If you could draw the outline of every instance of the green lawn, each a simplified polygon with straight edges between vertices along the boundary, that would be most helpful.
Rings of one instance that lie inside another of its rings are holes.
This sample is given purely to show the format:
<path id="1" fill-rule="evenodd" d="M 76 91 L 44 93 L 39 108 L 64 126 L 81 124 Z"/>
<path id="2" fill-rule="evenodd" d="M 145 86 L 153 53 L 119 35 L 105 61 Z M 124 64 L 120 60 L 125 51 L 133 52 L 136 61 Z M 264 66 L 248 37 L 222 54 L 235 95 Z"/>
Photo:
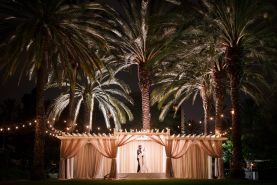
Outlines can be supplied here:
<path id="1" fill-rule="evenodd" d="M 127 185 L 271 185 L 276 184 L 272 181 L 260 181 L 238 180 L 194 180 L 174 179 L 168 179 L 164 180 L 58 180 L 34 181 L 23 181 L 25 180 L 17 181 L 9 181 L 3 182 L 5 181 L 0 182 L 1 185 L 99 185 L 97 184 L 102 185 L 108 184 L 113 185 L 113 184 L 118 185 L 118 184 Z"/>

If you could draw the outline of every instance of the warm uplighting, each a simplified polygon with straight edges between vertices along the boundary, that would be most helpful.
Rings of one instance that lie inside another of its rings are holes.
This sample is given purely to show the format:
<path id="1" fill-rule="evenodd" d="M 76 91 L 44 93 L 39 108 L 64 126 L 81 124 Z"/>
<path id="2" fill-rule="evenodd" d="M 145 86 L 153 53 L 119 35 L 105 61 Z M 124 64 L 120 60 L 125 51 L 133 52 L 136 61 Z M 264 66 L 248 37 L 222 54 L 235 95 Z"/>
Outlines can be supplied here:
<path id="1" fill-rule="evenodd" d="M 215 135 L 220 137 L 221 135 L 220 131 L 217 129 L 215 131 Z"/>
<path id="2" fill-rule="evenodd" d="M 234 115 L 235 113 L 235 111 L 233 110 L 231 110 L 231 114 Z"/>
<path id="3" fill-rule="evenodd" d="M 266 11 L 263 15 L 263 18 L 266 19 L 268 18 L 268 13 Z"/>

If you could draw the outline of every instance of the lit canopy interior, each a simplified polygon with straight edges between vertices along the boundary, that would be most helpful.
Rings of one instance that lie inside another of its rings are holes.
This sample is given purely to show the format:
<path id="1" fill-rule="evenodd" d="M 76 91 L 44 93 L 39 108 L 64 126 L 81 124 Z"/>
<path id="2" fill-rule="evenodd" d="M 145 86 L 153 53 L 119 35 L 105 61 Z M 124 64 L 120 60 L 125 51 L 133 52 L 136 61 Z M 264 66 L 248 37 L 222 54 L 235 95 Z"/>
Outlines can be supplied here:
<path id="1" fill-rule="evenodd" d="M 200 178 L 204 179 L 211 178 L 210 161 L 211 157 L 215 158 L 215 171 L 214 175 L 218 177 L 222 177 L 222 151 L 221 144 L 226 138 L 219 137 L 212 135 L 170 135 L 170 130 L 164 131 L 145 130 L 147 131 L 126 132 L 118 132 L 116 131 L 112 134 L 64 134 L 57 136 L 61 141 L 60 154 L 60 167 L 59 175 L 60 179 L 67 179 L 76 178 L 89 179 L 107 176 L 110 178 L 118 178 L 120 173 L 134 173 L 134 169 L 136 165 L 136 157 L 135 150 L 137 145 L 143 143 L 147 148 L 146 159 L 149 169 L 148 173 L 164 173 L 166 177 L 187 178 Z"/>

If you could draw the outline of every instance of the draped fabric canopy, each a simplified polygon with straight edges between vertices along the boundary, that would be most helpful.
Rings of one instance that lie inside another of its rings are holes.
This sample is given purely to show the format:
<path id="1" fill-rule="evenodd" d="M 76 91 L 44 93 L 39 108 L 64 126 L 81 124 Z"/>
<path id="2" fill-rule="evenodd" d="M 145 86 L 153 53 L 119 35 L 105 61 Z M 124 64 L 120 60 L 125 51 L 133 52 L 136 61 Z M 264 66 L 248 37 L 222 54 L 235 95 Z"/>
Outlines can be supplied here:
<path id="1" fill-rule="evenodd" d="M 166 177 L 174 177 L 174 169 L 172 165 L 172 159 L 177 159 L 181 158 L 186 155 L 189 149 L 192 145 L 197 145 L 201 150 L 201 152 L 204 152 L 208 155 L 218 159 L 218 175 L 222 175 L 222 168 L 220 168 L 221 162 L 220 158 L 222 154 L 221 146 L 222 140 L 225 140 L 225 138 L 217 137 L 209 135 L 203 136 L 205 135 L 184 135 L 180 136 L 170 135 L 170 131 L 155 132 L 151 130 L 141 132 L 115 132 L 109 135 L 103 134 L 94 135 L 88 134 L 65 134 L 57 137 L 61 140 L 60 157 L 60 170 L 59 177 L 62 179 L 69 178 L 73 178 L 73 172 L 68 172 L 68 168 L 72 168 L 73 162 L 72 160 L 70 165 L 66 165 L 65 160 L 73 159 L 81 150 L 86 144 L 90 144 L 103 156 L 111 159 L 111 165 L 109 174 L 109 178 L 117 178 L 117 155 L 118 147 L 125 145 L 130 142 L 135 140 L 141 136 L 147 137 L 153 141 L 163 146 L 164 146 L 166 155 Z M 97 173 L 94 167 L 94 171 L 93 175 Z M 79 176 L 82 176 L 78 171 Z"/>

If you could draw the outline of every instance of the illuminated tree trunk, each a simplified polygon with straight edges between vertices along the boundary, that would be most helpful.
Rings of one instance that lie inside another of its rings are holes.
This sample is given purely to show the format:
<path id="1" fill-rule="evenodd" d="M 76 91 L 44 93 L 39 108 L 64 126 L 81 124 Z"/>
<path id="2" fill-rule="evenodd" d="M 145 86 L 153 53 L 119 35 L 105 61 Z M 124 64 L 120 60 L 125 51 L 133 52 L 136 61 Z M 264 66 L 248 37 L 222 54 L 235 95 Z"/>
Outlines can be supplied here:
<path id="1" fill-rule="evenodd" d="M 206 90 L 206 86 L 205 86 L 204 82 L 203 82 L 200 87 L 200 95 L 202 99 L 202 104 L 204 112 L 204 118 L 203 123 L 204 121 L 203 125 L 204 123 L 204 134 L 209 134 L 207 133 L 208 131 L 208 127 L 207 129 L 208 125 L 208 99 Z"/>
<path id="2" fill-rule="evenodd" d="M 45 178 L 44 167 L 44 149 L 45 141 L 46 121 L 44 101 L 45 93 L 45 88 L 47 81 L 48 71 L 47 67 L 48 59 L 48 55 L 47 57 L 46 55 L 45 60 L 39 69 L 37 74 L 36 95 L 36 113 L 35 134 L 34 153 L 33 160 L 33 164 L 31 174 L 31 178 L 34 180 L 40 180 Z"/>
<path id="3" fill-rule="evenodd" d="M 140 65 L 138 69 L 139 79 L 139 87 L 141 92 L 141 96 L 142 116 L 142 121 L 143 129 L 150 129 L 150 122 L 151 118 L 150 111 L 150 84 L 149 73 L 147 69 L 145 69 L 143 65 Z"/>
<path id="4" fill-rule="evenodd" d="M 93 111 L 94 101 L 93 97 L 89 94 L 86 94 L 84 97 L 84 126 L 83 124 L 84 128 L 83 128 L 86 132 L 90 132 L 92 130 L 93 118 Z"/>
<path id="5" fill-rule="evenodd" d="M 242 155 L 241 134 L 241 123 L 239 103 L 239 89 L 242 71 L 242 67 L 240 61 L 240 48 L 228 48 L 226 55 L 227 64 L 227 68 L 230 80 L 231 95 L 232 117 L 232 138 L 233 146 L 231 160 L 231 177 L 234 178 L 242 178 L 243 176 L 242 165 L 243 160 Z"/>
<path id="6" fill-rule="evenodd" d="M 67 129 L 66 131 L 72 132 L 75 126 L 74 124 L 75 124 L 74 120 L 75 116 L 74 113 L 76 104 L 75 97 L 76 82 L 77 74 L 77 64 L 72 64 L 72 67 L 69 76 L 70 74 L 70 93 L 68 109 L 66 129 Z"/>
<path id="7" fill-rule="evenodd" d="M 181 128 L 180 127 L 181 133 L 181 134 L 185 134 L 185 114 L 184 105 L 182 105 L 181 108 L 181 122 L 180 126 Z"/>
<path id="8" fill-rule="evenodd" d="M 218 135 L 222 133 L 222 118 L 223 100 L 224 99 L 223 92 L 223 84 L 222 80 L 223 76 L 222 75 L 222 71 L 218 71 L 216 65 L 214 65 L 212 70 L 212 74 L 214 90 L 215 111 L 215 134 Z"/>

